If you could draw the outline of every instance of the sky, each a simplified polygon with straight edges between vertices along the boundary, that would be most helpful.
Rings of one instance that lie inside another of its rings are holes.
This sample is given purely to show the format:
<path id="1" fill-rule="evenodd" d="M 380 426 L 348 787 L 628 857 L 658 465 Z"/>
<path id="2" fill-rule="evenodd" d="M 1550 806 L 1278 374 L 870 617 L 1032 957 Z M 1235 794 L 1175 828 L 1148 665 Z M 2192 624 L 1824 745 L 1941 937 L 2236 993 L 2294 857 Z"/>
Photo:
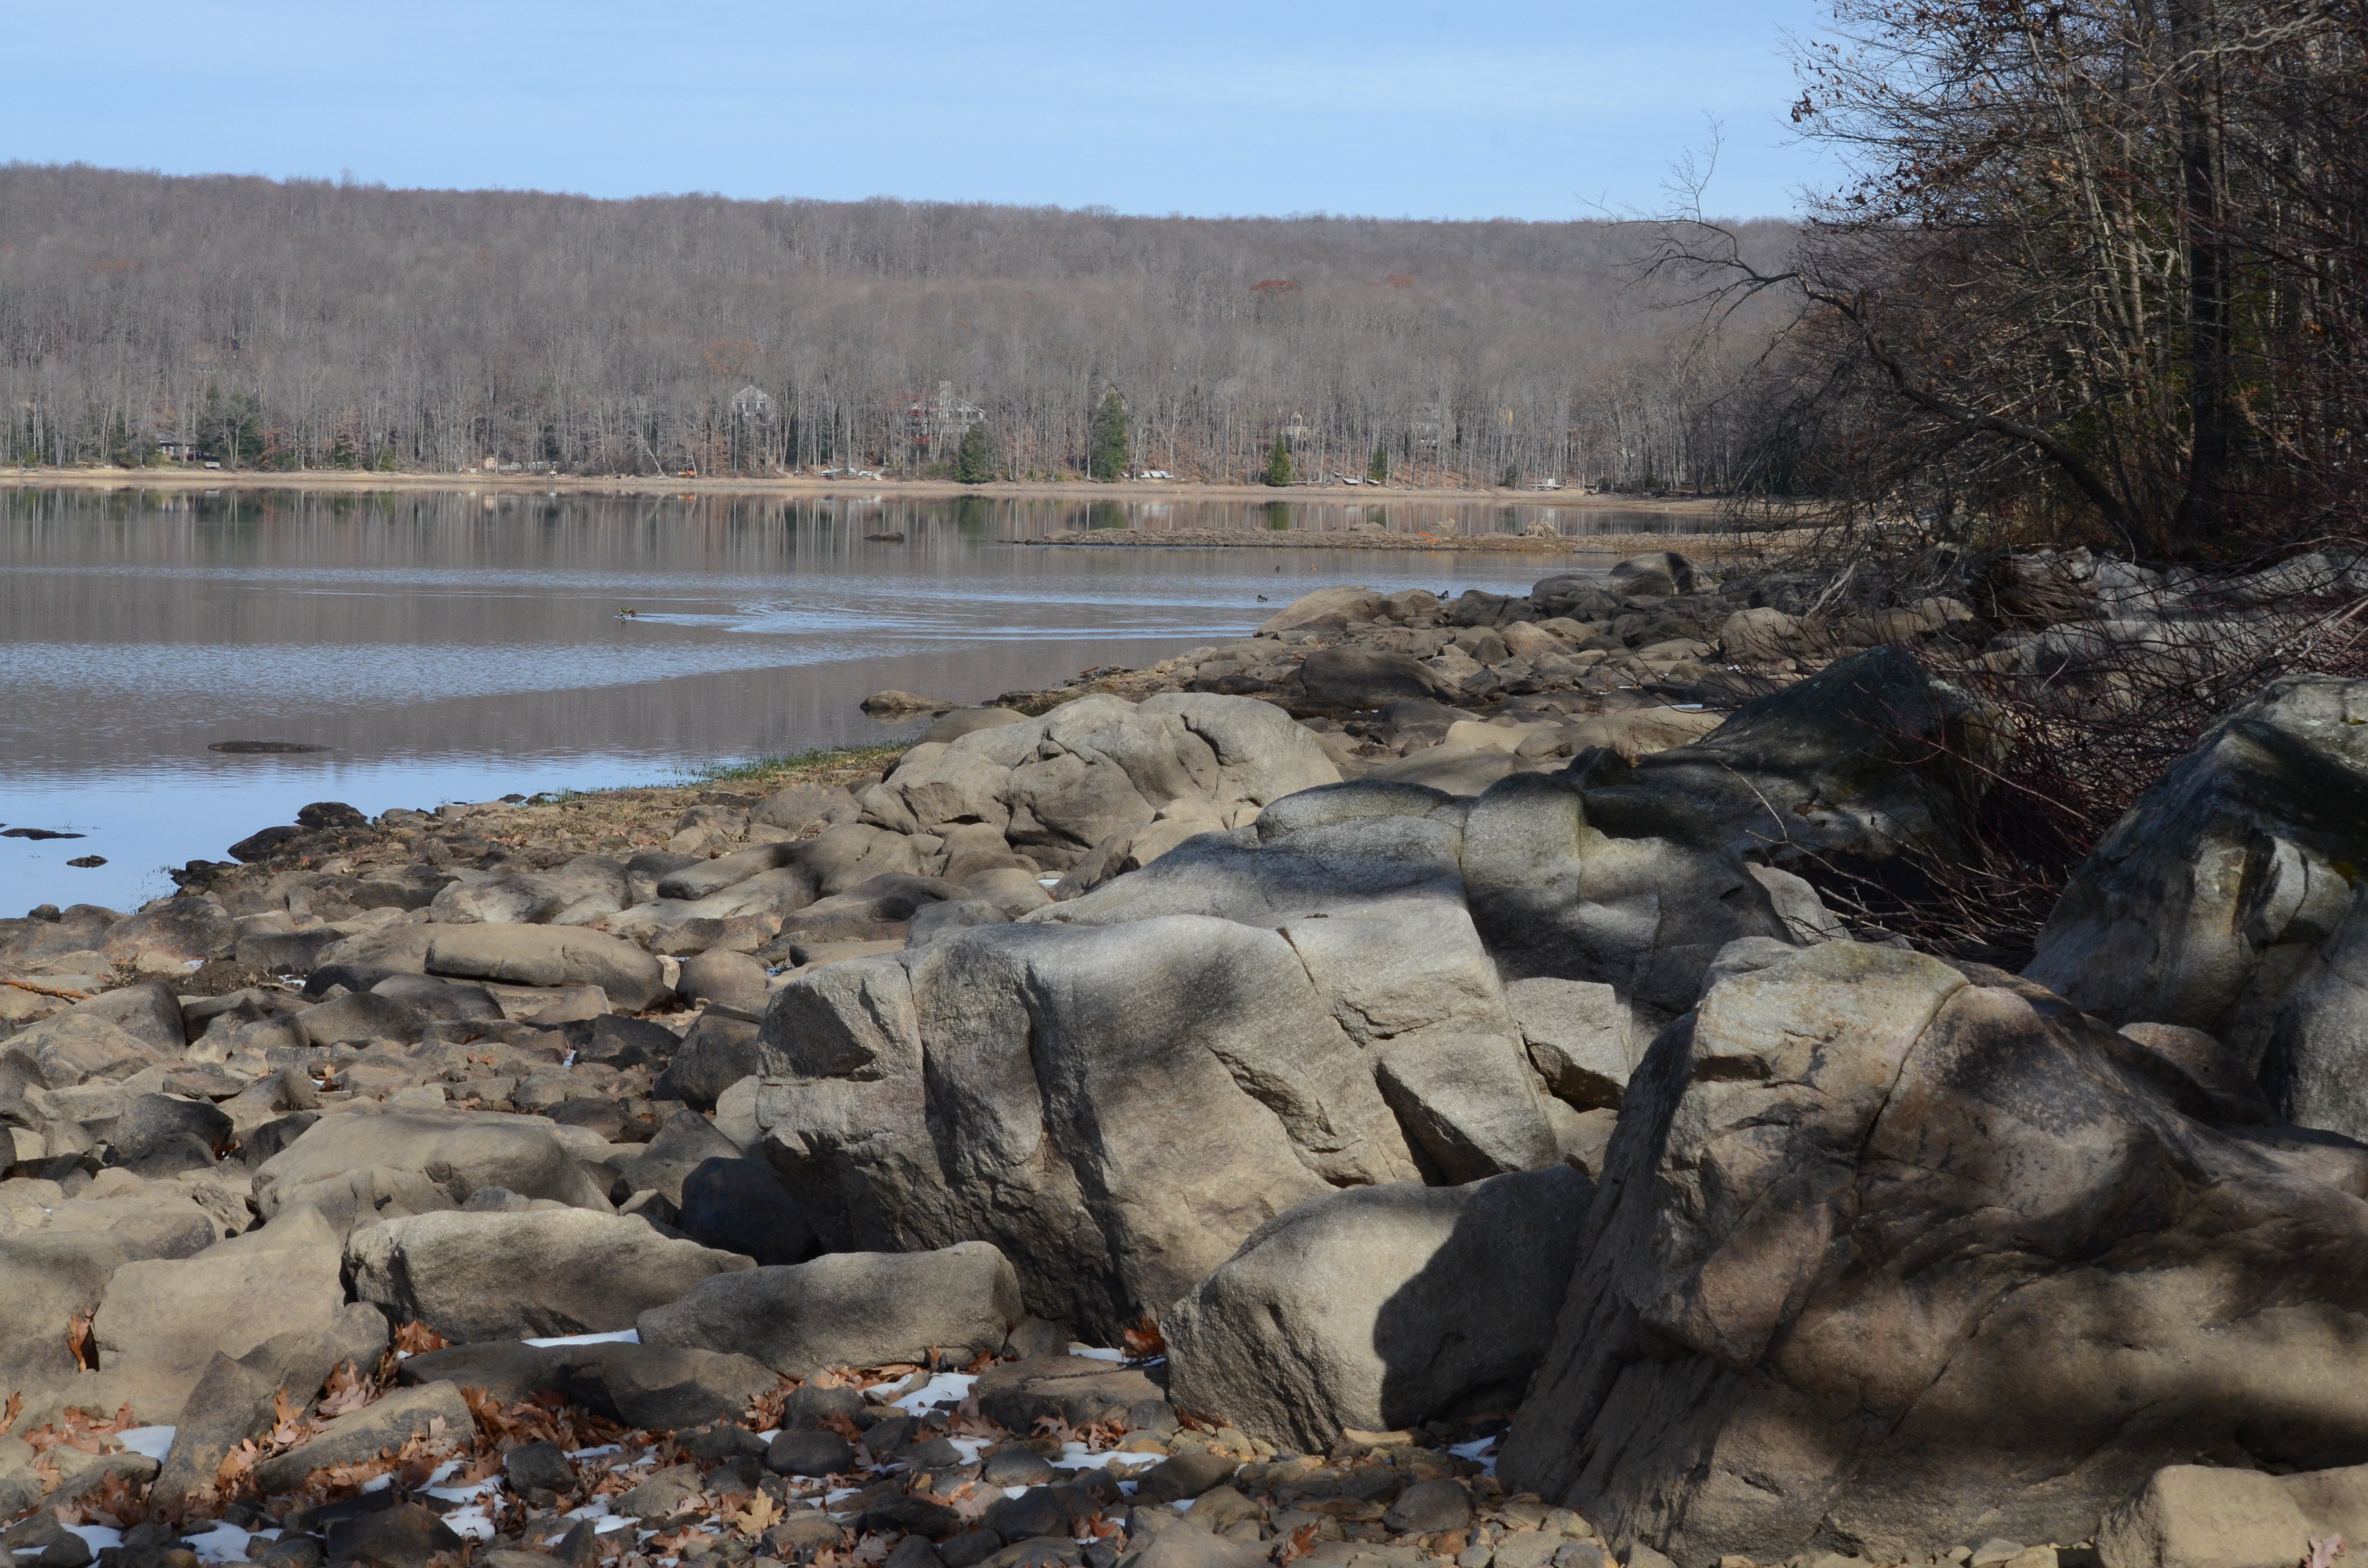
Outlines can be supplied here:
<path id="1" fill-rule="evenodd" d="M 10 84 L 0 98 L 0 160 L 357 180 L 399 187 L 542 188 L 610 197 L 701 190 L 734 197 L 982 200 L 1213 216 L 1296 213 L 1551 220 L 1665 210 L 1670 164 L 1717 133 L 1723 146 L 1703 205 L 1724 216 L 1785 215 L 1826 174 L 1813 152 L 1792 142 L 1783 111 L 1797 95 L 1783 40 L 1814 32 L 1825 13 L 1813 0 L 1043 0 L 1031 4 L 757 4 L 740 0 L 413 0 L 400 6 L 343 0 L 133 0 L 102 9 L 28 3 L 9 7 Z"/>

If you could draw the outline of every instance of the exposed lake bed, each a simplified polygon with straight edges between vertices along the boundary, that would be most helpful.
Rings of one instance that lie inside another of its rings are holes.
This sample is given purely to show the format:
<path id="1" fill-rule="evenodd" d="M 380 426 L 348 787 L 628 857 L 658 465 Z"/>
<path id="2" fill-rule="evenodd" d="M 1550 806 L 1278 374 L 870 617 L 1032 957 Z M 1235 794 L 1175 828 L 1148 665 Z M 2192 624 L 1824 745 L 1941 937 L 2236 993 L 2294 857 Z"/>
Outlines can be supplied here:
<path id="1" fill-rule="evenodd" d="M 0 666 L 14 698 L 0 718 L 10 760 L 0 799 L 0 829 L 83 834 L 81 839 L 0 839 L 0 906 L 91 902 L 126 908 L 172 889 L 161 868 L 205 857 L 314 800 L 344 800 L 365 811 L 666 779 L 734 758 L 909 739 L 926 722 L 881 722 L 859 710 L 869 692 L 893 687 L 964 701 L 1051 685 L 1087 667 L 1142 665 L 1209 639 L 1241 634 L 1309 587 L 1351 580 L 1391 588 L 1523 587 L 1540 570 L 1533 558 L 1321 550 L 1110 551 L 1023 548 L 1008 541 L 1159 522 L 1115 503 L 700 499 L 436 492 L 379 496 L 225 490 L 219 494 L 14 490 L 0 495 Z M 1534 507 L 1393 506 L 1406 528 L 1526 528 Z M 1292 513 L 1201 503 L 1187 520 L 1262 528 Z"/>

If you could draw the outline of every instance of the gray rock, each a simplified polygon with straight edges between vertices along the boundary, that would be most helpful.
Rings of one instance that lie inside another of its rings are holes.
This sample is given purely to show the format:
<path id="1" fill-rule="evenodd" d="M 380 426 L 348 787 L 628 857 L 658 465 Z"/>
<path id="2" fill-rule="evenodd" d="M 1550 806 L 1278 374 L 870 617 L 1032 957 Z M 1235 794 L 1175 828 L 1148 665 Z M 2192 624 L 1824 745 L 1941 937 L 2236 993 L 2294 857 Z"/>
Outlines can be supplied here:
<path id="1" fill-rule="evenodd" d="M 229 957 L 238 938 L 236 924 L 219 900 L 208 894 L 164 899 L 112 927 L 101 950 L 110 958 L 128 962 L 142 957 L 185 962 Z"/>
<path id="2" fill-rule="evenodd" d="M 655 1471 L 635 1486 L 615 1497 L 610 1507 L 616 1515 L 644 1519 L 663 1519 L 680 1510 L 687 1502 L 701 1494 L 703 1479 L 695 1465 L 677 1465 Z"/>
<path id="3" fill-rule="evenodd" d="M 1064 704 L 1041 718 L 973 733 L 899 768 L 864 801 L 868 820 L 909 832 L 939 833 L 948 825 L 982 823 L 1004 833 L 1011 846 L 1049 868 L 1064 868 L 1114 834 L 1142 828 L 1162 809 L 1189 801 L 1228 825 L 1283 794 L 1339 779 L 1338 771 L 1312 736 L 1276 707 L 1249 699 L 1205 694 L 1167 694 L 1135 704 L 1099 694 Z"/>
<path id="4" fill-rule="evenodd" d="M 15 1389 L 49 1389 L 74 1381 L 81 1368 L 68 1349 L 69 1324 L 77 1317 L 99 1310 L 116 1270 L 138 1259 L 187 1257 L 206 1249 L 217 1238 L 212 1221 L 194 1205 L 182 1199 L 168 1205 L 84 1205 L 85 1210 L 119 1209 L 119 1215 L 85 1214 L 92 1228 L 44 1231 L 0 1236 L 0 1379 Z"/>
<path id="5" fill-rule="evenodd" d="M 829 1254 L 802 1265 L 757 1268 L 710 1278 L 671 1303 L 642 1312 L 638 1324 L 643 1346 L 722 1348 L 748 1356 L 787 1376 L 805 1378 L 825 1368 L 925 1361 L 932 1349 L 994 1352 L 1023 1314 L 1017 1278 L 1002 1254 L 985 1243 L 967 1243 L 937 1251 L 913 1254 Z"/>
<path id="6" fill-rule="evenodd" d="M 741 1151 L 706 1118 L 692 1110 L 683 1110 L 672 1116 L 637 1156 L 620 1166 L 621 1176 L 632 1191 L 661 1191 L 677 1210 L 682 1206 L 684 1183 L 693 1171 L 709 1160 L 738 1158 Z"/>
<path id="7" fill-rule="evenodd" d="M 2097 1553 L 2108 1568 L 2276 1568 L 2309 1559 L 2312 1539 L 2319 1534 L 2279 1477 L 2251 1470 L 2175 1464 L 2157 1471 L 2135 1494 L 2105 1514 L 2096 1528 Z"/>
<path id="8" fill-rule="evenodd" d="M 1702 741 L 1642 757 L 1634 769 L 1639 787 L 1681 798 L 1700 813 L 1709 833 L 1728 849 L 1783 865 L 1801 858 L 1843 856 L 1880 861 L 1910 848 L 1944 856 L 1958 849 L 1965 803 L 1981 793 L 1979 765 L 1991 759 L 1994 742 L 1972 697 L 1925 672 L 1913 656 L 1896 648 L 1879 647 L 1836 661 L 1816 676 L 1747 703 Z"/>
<path id="9" fill-rule="evenodd" d="M 818 1477 L 847 1473 L 852 1469 L 854 1447 L 837 1434 L 826 1430 L 783 1430 L 774 1437 L 766 1453 L 766 1467 L 778 1475 Z"/>
<path id="10" fill-rule="evenodd" d="M 1640 1540 L 1687 1563 L 1733 1553 L 1775 1562 L 1827 1538 L 1855 1540 L 1868 1560 L 1898 1561 L 1968 1540 L 2076 1540 L 2165 1464 L 2222 1452 L 2286 1465 L 2368 1452 L 2368 1418 L 2340 1391 L 2360 1373 L 2368 1301 L 2368 1148 L 2277 1125 L 2214 1128 L 2185 1115 L 2134 1043 L 2030 983 L 1893 949 L 1831 942 L 1716 985 L 1693 1018 L 1662 1034 L 1631 1084 L 1554 1339 L 1498 1461 L 1506 1484 L 1577 1507 L 1611 1540 Z"/>
<path id="11" fill-rule="evenodd" d="M 369 965 L 386 971 L 416 973 L 549 989 L 598 986 L 616 1008 L 636 1012 L 667 994 L 658 960 L 627 940 L 578 927 L 495 924 L 401 925 L 373 929 L 347 938 L 323 951 L 321 962 Z"/>
<path id="12" fill-rule="evenodd" d="M 857 811 L 852 798 L 844 788 L 806 784 L 793 786 L 770 795 L 749 812 L 751 826 L 769 826 L 795 833 L 816 822 L 851 819 Z"/>
<path id="13" fill-rule="evenodd" d="M 1267 1223 L 1164 1317 L 1173 1400 L 1185 1408 L 1221 1415 L 1245 1432 L 1283 1447 L 1326 1451 L 1346 1429 L 1387 1430 L 1515 1401 L 1546 1353 L 1594 1188 L 1582 1174 L 1562 1166 L 1441 1189 L 1402 1184 L 1343 1191 L 1314 1199 Z"/>
<path id="14" fill-rule="evenodd" d="M 1382 816 L 1425 817 L 1452 800 L 1449 793 L 1417 784 L 1360 779 L 1305 790 L 1273 801 L 1261 812 L 1255 825 L 1260 844 L 1305 829 Z"/>
<path id="15" fill-rule="evenodd" d="M 396 974 L 377 982 L 370 989 L 370 994 L 393 998 L 428 1021 L 492 1022 L 504 1017 L 500 1004 L 483 984 L 450 981 L 426 975 Z"/>
<path id="16" fill-rule="evenodd" d="M 1577 1109 L 1617 1108 L 1643 1050 L 1633 1038 L 1630 1013 L 1609 984 L 1533 977 L 1506 986 L 1507 1001 L 1520 1030 L 1531 1062 L 1551 1094 Z M 1792 946 L 1761 939 L 1788 954 Z"/>
<path id="17" fill-rule="evenodd" d="M 1051 1416 L 1078 1427 L 1124 1416 L 1145 1403 L 1159 1401 L 1162 1392 L 1144 1372 L 1098 1358 L 1061 1355 L 999 1364 L 987 1369 L 973 1390 L 983 1415 L 1016 1431 L 1034 1431 L 1038 1420 Z"/>
<path id="18" fill-rule="evenodd" d="M 1469 1525 L 1473 1514 L 1471 1494 L 1456 1480 L 1443 1478 L 1417 1483 L 1406 1489 L 1389 1508 L 1383 1518 L 1385 1528 L 1395 1533 L 1430 1534 L 1461 1529 Z"/>
<path id="19" fill-rule="evenodd" d="M 793 840 L 754 846 L 682 868 L 658 881 L 656 891 L 658 898 L 689 901 L 700 900 L 762 872 L 791 865 L 797 858 L 799 846 Z"/>
<path id="20" fill-rule="evenodd" d="M 1423 1165 L 1441 1181 L 1454 1186 L 1511 1172 L 1559 1165 L 1561 1156 L 1520 1043 L 1506 1036 L 1470 1035 L 1395 1041 L 1378 1050 L 1377 1081 Z"/>
<path id="21" fill-rule="evenodd" d="M 768 1156 L 828 1249 L 907 1250 L 984 1237 L 1012 1258 L 1035 1312 L 1110 1337 L 1190 1287 L 1261 1220 L 1333 1184 L 1413 1176 L 1412 1158 L 1361 1054 L 1338 1026 L 1292 946 L 1278 934 L 1219 920 L 1176 918 L 1084 929 L 1025 923 L 965 931 L 914 958 L 828 965 L 779 991 L 764 1027 L 768 1085 L 758 1096 Z"/>
<path id="22" fill-rule="evenodd" d="M 524 1212 L 440 1212 L 374 1223 L 357 1229 L 345 1244 L 346 1268 L 358 1299 L 378 1306 L 393 1322 L 423 1321 L 457 1342 L 612 1332 L 632 1326 L 643 1311 L 681 1297 L 712 1276 L 752 1268 L 749 1258 L 665 1236 L 640 1219 L 570 1208 Z"/>
<path id="23" fill-rule="evenodd" d="M 427 1020 L 421 1012 L 393 995 L 374 991 L 350 994 L 305 1010 L 295 1022 L 306 1043 L 318 1047 L 358 1043 L 380 1038 L 412 1043 L 424 1038 Z"/>
<path id="24" fill-rule="evenodd" d="M 151 1494 L 159 1503 L 177 1502 L 196 1488 L 211 1485 L 223 1459 L 241 1443 L 263 1436 L 272 1426 L 272 1396 L 280 1387 L 275 1381 L 225 1355 L 214 1353 L 174 1420 L 175 1435 Z"/>
<path id="25" fill-rule="evenodd" d="M 261 1461 L 254 1471 L 256 1484 L 266 1493 L 292 1492 L 312 1471 L 370 1458 L 387 1449 L 398 1448 L 411 1437 L 442 1432 L 463 1436 L 472 1429 L 472 1416 L 459 1388 L 448 1381 L 393 1392 L 371 1404 L 330 1421 L 318 1435 L 290 1449 Z"/>
<path id="26" fill-rule="evenodd" d="M 2029 977 L 2109 1022 L 2174 1024 L 2212 1033 L 2260 1076 L 2274 1106 L 2299 1123 L 2357 1136 L 2368 1131 L 2368 1066 L 2361 1049 L 2360 960 L 2368 928 L 2357 913 L 2352 871 L 2368 850 L 2368 682 L 2292 676 L 2237 706 L 2118 823 L 2075 871 L 2040 937 Z"/>
<path id="27" fill-rule="evenodd" d="M 724 1089 L 759 1071 L 758 1026 L 710 1010 L 702 1014 L 683 1040 L 670 1065 L 656 1080 L 652 1092 L 656 1098 L 679 1100 L 696 1109 L 712 1109 Z"/>
<path id="28" fill-rule="evenodd" d="M 510 1489 L 521 1495 L 538 1490 L 562 1494 L 573 1491 L 578 1481 L 573 1462 L 556 1442 L 540 1439 L 515 1448 L 503 1457 L 503 1471 Z"/>
<path id="29" fill-rule="evenodd" d="M 609 1344 L 570 1349 L 557 1364 L 556 1389 L 566 1398 L 609 1418 L 640 1429 L 674 1430 L 717 1421 L 745 1419 L 755 1397 L 776 1390 L 779 1380 L 770 1369 L 747 1356 L 711 1349 Z"/>
<path id="30" fill-rule="evenodd" d="M 1736 854 L 1708 840 L 1683 804 L 1629 787 L 1588 788 L 1572 777 L 1524 774 L 1497 783 L 1471 807 L 1462 838 L 1463 870 L 1471 914 L 1483 940 L 1509 980 L 1544 976 L 1609 983 L 1626 1000 L 1677 1013 L 1691 1006 L 1711 960 L 1728 942 L 1748 935 L 1785 938 L 1789 934 L 1767 893 Z"/>
<path id="31" fill-rule="evenodd" d="M 929 905 L 916 911 L 907 947 L 914 949 L 923 948 L 944 937 L 976 926 L 1001 924 L 1011 918 L 1000 906 L 985 899 L 960 899 Z"/>
<path id="32" fill-rule="evenodd" d="M 1167 1503 L 1197 1497 L 1233 1477 L 1239 1466 L 1233 1460 L 1211 1452 L 1179 1454 L 1157 1463 L 1138 1479 L 1136 1498 L 1153 1503 Z"/>
<path id="33" fill-rule="evenodd" d="M 324 1556 L 331 1562 L 362 1563 L 373 1568 L 423 1568 L 438 1554 L 458 1551 L 463 1540 L 444 1524 L 438 1513 L 415 1502 L 333 1522 L 327 1527 Z"/>
<path id="34" fill-rule="evenodd" d="M 803 1263 L 819 1250 L 819 1240 L 776 1172 L 761 1155 L 708 1158 L 690 1171 L 681 1181 L 677 1228 L 701 1245 L 747 1256 L 762 1267 Z"/>
<path id="35" fill-rule="evenodd" d="M 1402 653 L 1344 647 L 1311 652 L 1301 665 L 1300 677 L 1308 711 L 1340 712 L 1378 710 L 1395 700 L 1452 695 L 1454 684 L 1434 670 Z"/>
<path id="36" fill-rule="evenodd" d="M 768 976 L 766 966 L 748 955 L 723 950 L 711 950 L 684 960 L 677 987 L 677 994 L 689 1002 L 716 1001 L 735 1007 L 761 1010 L 768 998 Z"/>
<path id="37" fill-rule="evenodd" d="M 127 1261 L 115 1271 L 91 1326 L 102 1367 L 126 1381 L 126 1393 L 142 1412 L 167 1416 L 185 1402 L 217 1352 L 240 1358 L 279 1335 L 322 1335 L 334 1330 L 346 1301 L 339 1273 L 337 1234 L 317 1214 L 302 1213 L 184 1257 Z"/>
<path id="38" fill-rule="evenodd" d="M 345 1213 L 353 1213 L 352 1184 L 371 1172 L 393 1173 L 397 1194 L 407 1182 L 443 1199 L 439 1207 L 456 1206 L 479 1187 L 499 1187 L 525 1197 L 549 1199 L 605 1212 L 609 1205 L 549 1123 L 537 1119 L 491 1112 L 403 1110 L 366 1114 L 347 1112 L 314 1124 L 255 1171 L 255 1203 L 267 1220 L 292 1204 L 313 1201 L 336 1220 L 333 1208 L 342 1196 Z"/>
<path id="39" fill-rule="evenodd" d="M 142 1095 L 130 1097 L 109 1133 L 113 1153 L 110 1162 L 145 1176 L 163 1176 L 188 1171 L 211 1169 L 235 1139 L 232 1119 L 209 1103 L 158 1095 Z"/>

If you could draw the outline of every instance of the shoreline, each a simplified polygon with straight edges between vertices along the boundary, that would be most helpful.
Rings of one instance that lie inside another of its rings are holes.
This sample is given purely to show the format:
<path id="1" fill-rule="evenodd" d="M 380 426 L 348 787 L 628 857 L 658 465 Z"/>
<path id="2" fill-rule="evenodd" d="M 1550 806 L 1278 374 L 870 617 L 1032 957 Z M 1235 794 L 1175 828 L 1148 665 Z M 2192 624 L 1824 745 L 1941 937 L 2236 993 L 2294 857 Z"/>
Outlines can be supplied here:
<path id="1" fill-rule="evenodd" d="M 1666 513 L 1674 516 L 1713 517 L 1720 497 L 1625 497 L 1497 488 L 1421 489 L 1409 487 L 1297 484 L 1279 489 L 1261 484 L 1190 482 L 996 482 L 973 486 L 949 480 L 890 479 L 857 481 L 787 475 L 686 478 L 453 472 L 449 474 L 328 470 L 286 472 L 81 468 L 0 468 L 0 485 L 17 488 L 332 491 L 336 492 L 483 491 L 665 497 L 712 495 L 895 495 L 920 499 L 981 496 L 1003 499 L 1152 502 L 1182 498 L 1208 502 L 1259 502 L 1323 499 L 1345 504 L 1405 503 L 1528 505 L 1574 510 Z"/>

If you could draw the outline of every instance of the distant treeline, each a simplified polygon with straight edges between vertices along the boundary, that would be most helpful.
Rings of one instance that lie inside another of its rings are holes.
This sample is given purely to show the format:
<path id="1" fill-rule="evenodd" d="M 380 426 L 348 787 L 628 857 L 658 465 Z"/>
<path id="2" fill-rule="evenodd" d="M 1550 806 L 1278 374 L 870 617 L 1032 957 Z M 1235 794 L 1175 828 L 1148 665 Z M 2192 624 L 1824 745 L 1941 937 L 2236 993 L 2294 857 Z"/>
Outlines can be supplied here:
<path id="1" fill-rule="evenodd" d="M 130 462 L 193 455 L 233 468 L 545 466 L 562 472 L 749 472 L 829 465 L 921 474 L 950 464 L 964 424 L 984 415 L 996 472 L 1020 478 L 1085 471 L 1095 411 L 1114 390 L 1124 403 L 1130 464 L 1188 478 L 1239 480 L 1265 474 L 1280 437 L 1301 477 L 1387 470 L 1394 482 L 1728 488 L 1746 471 L 1748 416 L 1731 393 L 1763 344 L 1748 319 L 1715 337 L 1635 278 L 1641 237 L 1613 223 L 1168 218 L 979 205 L 663 198 L 614 201 L 534 193 L 418 191 L 240 177 L 191 178 L 23 164 L 0 166 L 0 357 L 8 419 L 0 456 L 17 463 Z M 1793 233 L 1774 222 L 1744 226 L 1746 243 L 1781 256 Z"/>

